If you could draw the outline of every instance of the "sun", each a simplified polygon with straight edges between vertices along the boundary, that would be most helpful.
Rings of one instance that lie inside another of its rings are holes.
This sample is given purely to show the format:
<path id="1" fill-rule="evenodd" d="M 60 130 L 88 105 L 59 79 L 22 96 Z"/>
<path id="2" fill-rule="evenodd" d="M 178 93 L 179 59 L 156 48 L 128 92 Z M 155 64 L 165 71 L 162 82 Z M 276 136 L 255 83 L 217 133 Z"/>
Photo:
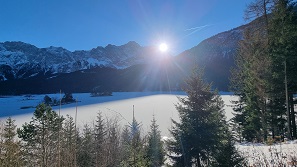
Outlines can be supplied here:
<path id="1" fill-rule="evenodd" d="M 168 45 L 165 43 L 161 43 L 159 46 L 159 50 L 162 52 L 166 52 L 168 49 Z"/>

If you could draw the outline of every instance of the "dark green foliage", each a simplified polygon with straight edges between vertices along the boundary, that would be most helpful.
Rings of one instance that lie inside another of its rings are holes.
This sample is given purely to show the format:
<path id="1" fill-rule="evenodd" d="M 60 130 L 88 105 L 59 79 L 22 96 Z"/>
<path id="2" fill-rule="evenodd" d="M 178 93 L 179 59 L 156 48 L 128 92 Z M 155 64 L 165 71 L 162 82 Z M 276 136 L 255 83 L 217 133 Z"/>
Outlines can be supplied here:
<path id="1" fill-rule="evenodd" d="M 107 136 L 106 145 L 104 149 L 106 149 L 107 153 L 105 155 L 107 161 L 106 166 L 111 166 L 109 167 L 115 166 L 119 166 L 120 164 L 120 154 L 121 156 L 119 149 L 120 151 L 120 132 L 118 123 L 117 119 L 111 119 L 113 120 L 108 120 L 107 127 L 108 131 L 107 132 Z"/>
<path id="2" fill-rule="evenodd" d="M 105 125 L 104 120 L 100 112 L 99 112 L 95 121 L 94 130 L 94 138 L 95 156 L 95 162 L 96 166 L 102 166 L 105 164 L 106 158 L 104 157 L 105 153 L 105 143 L 107 132 Z"/>
<path id="3" fill-rule="evenodd" d="M 219 144 L 222 138 L 222 133 L 226 126 L 223 113 L 223 102 L 215 90 L 215 92 L 211 91 L 211 84 L 204 83 L 203 76 L 203 70 L 195 71 L 194 72 L 187 82 L 187 87 L 185 90 L 187 94 L 187 98 L 180 98 L 180 103 L 175 106 L 179 112 L 180 122 L 172 120 L 174 125 L 171 131 L 174 139 L 167 143 L 170 157 L 174 162 L 176 166 L 208 166 L 214 159 L 213 155 Z"/>
<path id="4" fill-rule="evenodd" d="M 120 165 L 124 167 L 133 167 L 148 166 L 148 163 L 146 158 L 145 157 L 145 151 L 144 147 L 145 141 L 141 137 L 140 125 L 136 120 L 133 116 L 133 118 L 132 123 L 124 129 L 123 133 L 122 134 L 122 144 L 121 142 L 122 148 L 122 156 L 121 160 Z"/>
<path id="5" fill-rule="evenodd" d="M 215 154 L 214 153 L 215 162 L 212 163 L 211 166 L 216 167 L 247 167 L 247 163 L 244 157 L 241 156 L 237 150 L 234 145 L 234 141 L 230 133 L 231 132 L 226 131 L 225 135 L 225 139 L 221 140 L 220 144 L 219 144 Z"/>
<path id="6" fill-rule="evenodd" d="M 272 72 L 273 73 L 271 81 L 273 83 L 272 87 L 273 99 L 280 102 L 285 106 L 287 118 L 287 137 L 290 139 L 297 138 L 296 131 L 295 115 L 292 107 L 293 103 L 289 99 L 291 95 L 297 92 L 297 83 L 296 79 L 297 75 L 296 73 L 297 69 L 297 48 L 296 50 L 297 42 L 296 40 L 297 36 L 297 15 L 295 10 L 296 6 L 296 2 L 289 0 L 278 0 L 273 10 L 272 15 L 270 31 L 270 56 L 272 60 L 273 65 Z"/>
<path id="7" fill-rule="evenodd" d="M 47 94 L 44 98 L 44 103 L 47 104 L 51 104 L 52 102 L 52 100 Z"/>
<path id="8" fill-rule="evenodd" d="M 62 104 L 67 103 L 71 103 L 75 102 L 75 100 L 72 95 L 72 93 L 65 93 L 62 99 L 61 98 L 61 103 L 64 103 Z"/>
<path id="9" fill-rule="evenodd" d="M 92 133 L 92 129 L 86 124 L 85 123 L 83 130 L 82 135 L 79 139 L 78 144 L 79 144 L 78 151 L 78 156 L 77 158 L 78 166 L 86 167 L 90 167 L 94 166 L 95 162 L 94 145 L 94 139 Z"/>
<path id="10" fill-rule="evenodd" d="M 268 135 L 272 133 L 272 137 L 283 135 L 285 126 L 284 118 L 286 118 L 290 129 L 292 129 L 289 136 L 296 136 L 296 128 L 295 117 L 292 106 L 290 111 L 289 108 L 293 102 L 286 102 L 290 95 L 296 92 L 297 83 L 296 78 L 297 63 L 296 58 L 297 19 L 296 14 L 293 9 L 296 5 L 289 0 L 267 1 L 269 0 L 256 0 L 248 7 L 248 11 L 258 16 L 259 28 L 248 29 L 245 33 L 244 39 L 239 44 L 239 50 L 235 59 L 236 63 L 236 68 L 231 71 L 232 75 L 231 79 L 232 91 L 239 96 L 239 100 L 235 102 L 234 109 L 235 113 L 234 122 L 239 124 L 241 128 L 241 133 L 244 138 L 249 141 L 262 141 L 266 140 Z M 288 92 L 286 96 L 286 84 Z"/>
<path id="11" fill-rule="evenodd" d="M 260 34 L 265 30 L 261 29 L 256 31 L 254 30 L 249 30 L 245 32 L 245 39 L 239 44 L 240 48 L 238 54 L 236 58 L 236 62 L 237 68 L 232 70 L 232 76 L 231 81 L 232 85 L 232 89 L 239 98 L 234 107 L 235 114 L 234 121 L 240 124 L 243 128 L 242 130 L 243 136 L 246 140 L 251 141 L 255 139 L 258 141 L 265 140 L 267 136 L 267 108 L 266 103 L 268 96 L 267 91 L 268 93 L 269 86 L 267 82 L 270 71 L 270 61 L 267 55 L 267 42 L 265 36 Z"/>
<path id="12" fill-rule="evenodd" d="M 79 136 L 78 147 L 78 155 L 77 162 L 78 166 L 106 166 L 110 167 L 115 166 L 120 166 L 121 153 L 120 136 L 120 132 L 118 123 L 117 119 L 103 119 L 101 113 L 99 112 L 95 121 L 92 128 L 87 124 L 84 125 L 83 133 Z"/>
<path id="13" fill-rule="evenodd" d="M 146 150 L 146 158 L 148 159 L 149 165 L 151 167 L 159 167 L 163 165 L 165 158 L 165 152 L 163 144 L 163 142 L 161 139 L 161 133 L 158 128 L 158 126 L 156 122 L 154 115 L 153 118 L 150 131 L 148 137 L 148 144 Z"/>

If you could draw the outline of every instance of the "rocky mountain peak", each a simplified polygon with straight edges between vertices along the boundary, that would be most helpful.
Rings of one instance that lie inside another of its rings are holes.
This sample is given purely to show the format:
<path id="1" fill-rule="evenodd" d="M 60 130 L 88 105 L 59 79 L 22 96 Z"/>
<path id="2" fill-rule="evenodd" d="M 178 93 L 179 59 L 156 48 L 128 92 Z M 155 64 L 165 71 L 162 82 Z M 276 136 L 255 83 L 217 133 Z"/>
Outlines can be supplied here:
<path id="1" fill-rule="evenodd" d="M 80 50 L 72 52 L 64 48 L 51 46 L 46 48 L 39 48 L 33 45 L 22 42 L 5 42 L 0 44 L 0 76 L 4 76 L 2 78 L 8 78 L 5 77 L 6 73 L 13 74 L 14 78 L 21 78 L 33 76 L 37 75 L 39 73 L 43 73 L 47 72 L 54 73 L 66 73 L 73 72 L 79 70 L 87 69 L 101 66 L 117 68 L 125 68 L 139 63 L 144 62 L 145 53 L 140 51 L 143 49 L 140 45 L 135 42 L 129 42 L 123 46 L 108 45 L 104 48 L 100 46 L 87 51 L 83 50 Z M 7 69 L 11 69 L 11 71 L 7 71 Z"/>

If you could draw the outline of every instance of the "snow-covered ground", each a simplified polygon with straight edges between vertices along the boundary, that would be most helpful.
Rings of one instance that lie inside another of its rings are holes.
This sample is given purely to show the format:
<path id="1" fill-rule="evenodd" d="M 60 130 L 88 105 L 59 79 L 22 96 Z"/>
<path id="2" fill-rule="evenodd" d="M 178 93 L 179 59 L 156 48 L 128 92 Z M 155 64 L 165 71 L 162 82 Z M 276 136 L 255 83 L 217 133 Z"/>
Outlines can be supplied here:
<path id="1" fill-rule="evenodd" d="M 89 93 L 85 93 L 73 94 L 73 97 L 78 100 L 77 106 L 78 114 L 78 123 L 81 127 L 85 123 L 90 123 L 96 118 L 96 114 L 100 111 L 105 115 L 109 117 L 118 117 L 122 125 L 126 125 L 132 121 L 132 116 L 133 106 L 134 104 L 135 117 L 142 125 L 143 130 L 148 130 L 154 113 L 163 136 L 168 136 L 169 134 L 168 130 L 171 126 L 171 118 L 178 121 L 178 114 L 174 105 L 178 103 L 178 97 L 184 97 L 186 93 L 182 92 L 129 92 L 114 92 L 113 96 L 91 97 Z M 0 109 L 0 120 L 4 120 L 9 116 L 16 120 L 16 123 L 19 128 L 24 122 L 29 122 L 35 109 L 33 107 L 41 103 L 45 95 L 32 95 L 32 97 L 16 96 L 4 97 L 0 98 Z M 64 116 L 67 114 L 73 117 L 75 116 L 76 104 L 72 103 L 73 104 L 62 105 L 60 112 Z M 227 119 L 232 117 L 230 104 L 230 100 L 237 98 L 229 95 L 221 95 L 226 105 L 225 108 Z M 48 94 L 51 98 L 60 99 L 60 94 Z M 59 110 L 59 106 L 54 106 L 53 109 L 58 112 Z"/>
<path id="2" fill-rule="evenodd" d="M 242 144 L 244 143 L 238 144 L 236 145 L 239 151 L 247 158 L 249 166 L 262 167 L 280 167 L 278 166 L 296 167 L 297 165 L 297 140 L 293 141 L 289 141 L 271 145 L 270 146 L 258 143 L 248 143 Z"/>

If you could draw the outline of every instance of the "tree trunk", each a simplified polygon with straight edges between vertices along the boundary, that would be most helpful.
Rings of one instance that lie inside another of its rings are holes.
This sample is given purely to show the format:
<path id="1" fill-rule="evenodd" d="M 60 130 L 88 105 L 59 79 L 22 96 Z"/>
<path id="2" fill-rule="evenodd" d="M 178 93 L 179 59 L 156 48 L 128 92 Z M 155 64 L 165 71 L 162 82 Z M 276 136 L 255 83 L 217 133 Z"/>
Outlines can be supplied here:
<path id="1" fill-rule="evenodd" d="M 294 106 L 294 102 L 293 95 L 294 94 L 290 93 L 290 101 L 291 115 L 292 129 L 293 139 L 296 139 L 297 138 L 296 131 L 296 126 L 295 117 Z"/>
<path id="2" fill-rule="evenodd" d="M 266 120 L 267 122 L 266 115 L 266 101 L 264 98 L 263 102 L 262 111 L 262 117 L 261 117 L 263 132 L 263 137 L 264 141 L 267 141 L 267 124 Z"/>
<path id="3" fill-rule="evenodd" d="M 271 122 L 272 126 L 272 138 L 275 139 L 276 127 L 276 123 L 275 125 L 276 119 L 276 117 L 274 113 L 271 114 L 273 114 L 272 117 L 272 124 Z"/>
<path id="4" fill-rule="evenodd" d="M 198 167 L 202 167 L 200 158 L 198 158 L 197 161 L 197 165 Z"/>
<path id="5" fill-rule="evenodd" d="M 285 59 L 284 65 L 285 79 L 285 89 L 286 103 L 286 107 L 287 123 L 287 137 L 290 141 L 292 139 L 291 134 L 292 134 L 291 131 L 291 121 L 290 117 L 291 117 L 290 113 L 289 102 L 288 87 L 287 82 L 287 64 Z"/>

